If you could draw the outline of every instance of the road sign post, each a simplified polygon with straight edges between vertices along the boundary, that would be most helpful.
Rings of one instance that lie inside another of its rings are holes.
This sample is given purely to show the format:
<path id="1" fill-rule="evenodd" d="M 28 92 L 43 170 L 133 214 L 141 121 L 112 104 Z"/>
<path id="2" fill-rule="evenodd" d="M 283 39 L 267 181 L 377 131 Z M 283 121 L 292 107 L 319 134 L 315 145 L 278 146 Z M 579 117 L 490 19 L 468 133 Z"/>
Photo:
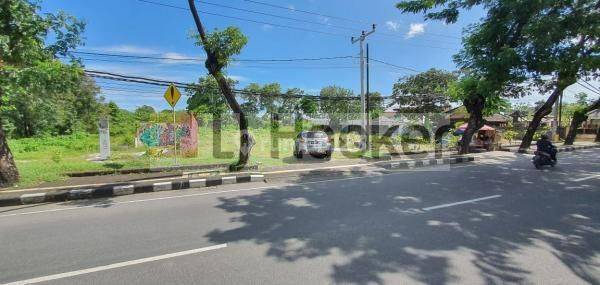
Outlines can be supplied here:
<path id="1" fill-rule="evenodd" d="M 175 164 L 177 164 L 177 131 L 176 118 L 175 107 L 177 103 L 181 97 L 181 94 L 177 88 L 174 84 L 170 84 L 170 85 L 167 89 L 164 95 L 164 97 L 169 104 L 172 108 L 173 120 L 173 128 L 174 150 L 174 156 Z"/>

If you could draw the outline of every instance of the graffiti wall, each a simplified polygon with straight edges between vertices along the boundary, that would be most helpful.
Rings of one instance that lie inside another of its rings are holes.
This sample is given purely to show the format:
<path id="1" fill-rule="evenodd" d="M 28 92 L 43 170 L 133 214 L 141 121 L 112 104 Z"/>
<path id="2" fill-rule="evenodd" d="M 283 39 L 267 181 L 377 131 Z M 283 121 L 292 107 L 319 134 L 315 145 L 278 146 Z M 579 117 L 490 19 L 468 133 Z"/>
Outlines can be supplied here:
<path id="1" fill-rule="evenodd" d="M 178 153 L 185 157 L 193 157 L 198 155 L 198 127 L 196 119 L 193 115 L 188 115 L 183 121 L 183 122 L 176 125 L 170 124 L 162 124 L 150 123 L 143 126 L 137 131 L 136 141 L 148 147 L 170 147 L 174 145 L 174 138 L 177 137 L 177 141 Z"/>

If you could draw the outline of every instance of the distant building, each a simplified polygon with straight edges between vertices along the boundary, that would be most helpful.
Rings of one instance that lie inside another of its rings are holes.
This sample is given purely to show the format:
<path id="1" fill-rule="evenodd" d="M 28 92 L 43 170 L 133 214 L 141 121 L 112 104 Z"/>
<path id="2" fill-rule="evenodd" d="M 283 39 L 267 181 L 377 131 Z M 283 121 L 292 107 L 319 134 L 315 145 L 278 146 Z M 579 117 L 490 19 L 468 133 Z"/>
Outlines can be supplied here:
<path id="1" fill-rule="evenodd" d="M 583 134 L 596 134 L 600 129 L 600 110 L 593 110 L 587 114 L 588 116 L 587 120 L 583 122 L 578 130 L 578 133 Z"/>
<path id="2" fill-rule="evenodd" d="M 451 123 L 467 122 L 470 116 L 464 106 L 460 106 L 449 110 L 445 112 L 447 115 Z M 509 116 L 498 114 L 492 114 L 494 115 L 484 117 L 486 124 L 494 128 L 503 129 L 507 127 L 509 122 L 512 118 Z"/>

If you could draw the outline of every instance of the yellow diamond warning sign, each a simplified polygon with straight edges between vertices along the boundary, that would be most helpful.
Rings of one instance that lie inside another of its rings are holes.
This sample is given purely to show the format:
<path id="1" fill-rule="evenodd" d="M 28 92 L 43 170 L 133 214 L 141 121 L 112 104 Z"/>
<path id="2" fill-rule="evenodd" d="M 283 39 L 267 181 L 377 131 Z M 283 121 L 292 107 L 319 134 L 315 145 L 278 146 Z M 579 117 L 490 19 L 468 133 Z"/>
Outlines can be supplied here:
<path id="1" fill-rule="evenodd" d="M 170 106 L 174 108 L 181 96 L 181 94 L 177 88 L 174 84 L 171 84 L 167 89 L 164 95 L 164 97 L 166 100 L 170 105 Z"/>

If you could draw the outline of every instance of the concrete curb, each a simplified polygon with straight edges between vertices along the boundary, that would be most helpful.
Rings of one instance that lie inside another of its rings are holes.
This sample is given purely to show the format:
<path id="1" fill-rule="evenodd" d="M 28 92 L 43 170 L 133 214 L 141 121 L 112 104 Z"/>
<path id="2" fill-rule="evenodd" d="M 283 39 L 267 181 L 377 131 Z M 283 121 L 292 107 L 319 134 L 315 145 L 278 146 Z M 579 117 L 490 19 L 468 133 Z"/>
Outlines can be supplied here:
<path id="1" fill-rule="evenodd" d="M 428 166 L 445 165 L 462 163 L 475 161 L 475 157 L 471 156 L 458 156 L 460 157 L 455 157 L 439 159 L 427 159 L 407 161 L 395 162 L 388 163 L 382 166 L 389 169 L 412 169 L 424 167 Z"/>
<path id="2" fill-rule="evenodd" d="M 595 145 L 575 146 L 565 146 L 557 147 L 557 151 L 560 152 L 568 152 L 578 150 L 587 149 L 596 148 L 600 147 L 600 143 Z M 519 153 L 534 154 L 535 150 L 527 150 L 523 152 L 517 149 L 515 152 Z"/>
<path id="3" fill-rule="evenodd" d="M 178 190 L 207 187 L 229 184 L 256 182 L 265 182 L 265 176 L 261 174 L 246 174 L 242 175 L 234 175 L 219 177 L 209 177 L 202 179 L 178 179 L 166 182 L 144 183 L 144 182 L 111 186 L 106 186 L 94 188 L 62 190 L 44 193 L 39 193 L 23 194 L 16 197 L 0 198 L 0 206 L 8 206 L 54 202 L 94 198 L 102 198 L 135 194 L 140 193 Z"/>

